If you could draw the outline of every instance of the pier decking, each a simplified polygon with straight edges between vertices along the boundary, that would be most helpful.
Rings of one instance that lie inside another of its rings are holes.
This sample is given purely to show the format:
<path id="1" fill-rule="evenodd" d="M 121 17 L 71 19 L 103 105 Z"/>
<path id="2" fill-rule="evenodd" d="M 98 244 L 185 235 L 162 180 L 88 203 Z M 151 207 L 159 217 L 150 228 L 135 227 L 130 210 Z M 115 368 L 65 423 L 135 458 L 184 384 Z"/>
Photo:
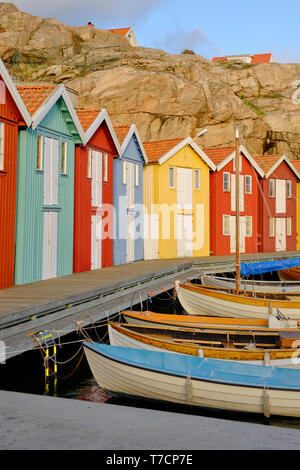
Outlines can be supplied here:
<path id="1" fill-rule="evenodd" d="M 43 329 L 59 330 L 59 335 L 63 336 L 78 328 L 78 321 L 84 327 L 132 306 L 172 288 L 176 279 L 185 280 L 197 278 L 201 273 L 224 272 L 234 271 L 234 256 L 210 256 L 210 257 L 139 261 L 134 263 L 71 275 L 7 289 L 0 290 L 0 340 L 5 341 L 6 353 L 6 360 L 34 347 L 34 343 L 28 333 Z M 241 260 L 247 262 L 258 260 L 273 260 L 281 258 L 299 257 L 299 252 L 277 252 L 260 254 L 242 255 Z"/>

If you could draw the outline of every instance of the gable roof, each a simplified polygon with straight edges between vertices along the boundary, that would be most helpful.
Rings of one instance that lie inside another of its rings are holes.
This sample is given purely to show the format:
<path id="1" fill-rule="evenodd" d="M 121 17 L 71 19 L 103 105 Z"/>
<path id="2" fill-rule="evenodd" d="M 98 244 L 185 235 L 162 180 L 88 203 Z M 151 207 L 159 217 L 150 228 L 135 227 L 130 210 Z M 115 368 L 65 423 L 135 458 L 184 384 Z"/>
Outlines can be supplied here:
<path id="1" fill-rule="evenodd" d="M 19 91 L 25 104 L 30 112 L 32 117 L 32 128 L 35 129 L 59 99 L 62 97 L 66 106 L 66 111 L 68 111 L 72 119 L 75 128 L 82 142 L 84 142 L 84 132 L 76 113 L 66 88 L 62 85 L 34 85 L 18 86 L 17 88 Z"/>
<path id="2" fill-rule="evenodd" d="M 232 59 L 239 59 L 246 58 L 251 59 L 249 63 L 270 63 L 272 60 L 272 53 L 266 53 L 264 54 L 250 54 L 232 55 L 220 57 L 214 57 L 213 56 L 212 61 L 226 61 Z"/>
<path id="3" fill-rule="evenodd" d="M 260 165 L 263 169 L 265 173 L 265 177 L 268 178 L 284 160 L 286 163 L 294 173 L 297 177 L 299 180 L 300 178 L 300 174 L 299 170 L 293 162 L 284 154 L 283 155 L 273 154 L 275 155 L 271 155 L 257 156 L 256 159 Z"/>
<path id="4" fill-rule="evenodd" d="M 17 88 L 13 82 L 3 62 L 0 57 L 0 75 L 14 101 L 24 121 L 28 127 L 31 125 L 31 117 L 17 89 Z"/>
<path id="5" fill-rule="evenodd" d="M 77 110 L 76 113 L 84 132 L 84 141 L 83 139 L 84 144 L 88 143 L 88 142 L 92 137 L 102 123 L 105 122 L 108 128 L 114 144 L 116 148 L 119 156 L 121 153 L 121 148 L 119 142 L 112 124 L 106 109 L 102 109 L 101 111 L 97 110 Z"/>
<path id="6" fill-rule="evenodd" d="M 219 171 L 227 165 L 235 156 L 236 151 L 235 147 L 220 147 L 216 148 L 204 149 L 204 152 L 209 156 L 216 166 L 216 170 Z M 258 162 L 248 151 L 244 145 L 239 145 L 240 151 L 247 159 L 250 163 L 255 169 L 262 178 L 264 176 L 264 172 Z"/>
<path id="7" fill-rule="evenodd" d="M 123 155 L 133 135 L 135 135 L 135 136 L 137 140 L 145 162 L 146 163 L 148 163 L 148 157 L 143 143 L 140 137 L 139 133 L 135 124 L 133 124 L 129 127 L 130 126 L 115 126 L 114 128 L 120 144 L 121 146 L 121 151 L 122 155 Z"/>
<path id="8" fill-rule="evenodd" d="M 300 173 L 300 161 L 299 159 L 297 160 L 292 160 L 293 165 L 294 165 L 298 172 L 299 171 Z"/>
<path id="9" fill-rule="evenodd" d="M 118 34 L 122 36 L 126 36 L 130 31 L 133 28 L 129 27 L 125 27 L 127 28 L 120 28 L 108 29 L 108 31 Z"/>
<path id="10" fill-rule="evenodd" d="M 144 143 L 144 147 L 148 156 L 149 163 L 157 163 L 161 165 L 185 146 L 191 146 L 194 150 L 212 170 L 217 169 L 215 165 L 206 153 L 195 143 L 191 137 L 187 137 L 186 139 L 168 139 L 159 141 L 149 142 Z"/>

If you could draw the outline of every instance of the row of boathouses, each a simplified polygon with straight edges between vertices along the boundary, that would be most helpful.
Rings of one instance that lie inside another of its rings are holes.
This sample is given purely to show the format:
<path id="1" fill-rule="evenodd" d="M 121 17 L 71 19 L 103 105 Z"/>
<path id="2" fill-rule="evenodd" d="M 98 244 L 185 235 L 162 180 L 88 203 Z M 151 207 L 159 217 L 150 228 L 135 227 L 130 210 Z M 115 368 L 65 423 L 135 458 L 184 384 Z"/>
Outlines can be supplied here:
<path id="1" fill-rule="evenodd" d="M 84 110 L 76 109 L 64 85 L 15 85 L 4 64 L 0 62 L 0 289 L 41 280 L 146 259 L 230 254 L 235 252 L 235 174 L 235 147 L 228 147 L 203 149 L 190 137 L 179 137 L 153 142 L 142 142 L 136 125 L 114 126 L 106 110 Z M 256 156 L 241 144 L 240 149 L 240 252 L 283 251 L 297 249 L 300 175 L 299 161 L 292 161 L 285 155 Z"/>

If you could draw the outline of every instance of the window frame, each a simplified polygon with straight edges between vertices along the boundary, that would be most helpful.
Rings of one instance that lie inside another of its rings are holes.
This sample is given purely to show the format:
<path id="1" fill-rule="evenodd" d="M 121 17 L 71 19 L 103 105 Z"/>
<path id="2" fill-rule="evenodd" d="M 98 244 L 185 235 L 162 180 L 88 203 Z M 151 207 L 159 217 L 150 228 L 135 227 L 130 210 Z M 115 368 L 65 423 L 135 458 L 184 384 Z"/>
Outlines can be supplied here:
<path id="1" fill-rule="evenodd" d="M 108 182 L 108 155 L 109 154 L 105 153 L 103 155 L 103 180 L 104 182 Z"/>
<path id="2" fill-rule="evenodd" d="M 245 235 L 247 237 L 252 237 L 253 235 L 253 221 L 252 216 L 245 216 L 245 228 L 246 226 Z M 250 220 L 251 224 L 251 230 L 248 234 L 247 231 L 247 220 Z"/>
<path id="3" fill-rule="evenodd" d="M 37 153 L 36 170 L 39 171 L 43 171 L 44 167 L 44 136 L 40 134 L 37 137 Z"/>
<path id="4" fill-rule="evenodd" d="M 275 237 L 275 230 L 276 232 L 275 227 L 276 221 L 275 217 L 270 217 L 269 220 L 269 237 Z M 272 232 L 271 230 L 272 227 Z M 272 221 L 272 225 L 271 223 Z"/>
<path id="5" fill-rule="evenodd" d="M 230 176 L 230 172 L 223 172 L 223 192 L 230 192 L 231 188 L 231 184 L 230 180 L 231 180 Z M 225 179 L 225 175 L 228 176 L 228 189 L 225 189 L 224 186 Z"/>
<path id="6" fill-rule="evenodd" d="M 171 189 L 175 189 L 175 167 L 171 166 L 169 168 L 169 188 Z M 172 173 L 172 181 L 173 179 L 172 183 L 173 183 L 171 186 L 170 182 L 171 184 L 170 178 Z"/>
<path id="7" fill-rule="evenodd" d="M 194 189 L 196 190 L 200 190 L 200 169 L 195 169 L 194 172 Z"/>
<path id="8" fill-rule="evenodd" d="M 273 178 L 272 177 L 269 181 L 269 197 L 274 198 L 275 198 L 275 179 Z M 273 189 L 272 193 L 274 194 L 271 194 L 271 182 L 273 185 Z"/>
<path id="9" fill-rule="evenodd" d="M 252 175 L 245 175 L 245 194 L 251 195 L 252 193 Z M 250 185 L 250 189 L 251 190 L 247 191 L 247 180 L 249 177 Z"/>
<path id="10" fill-rule="evenodd" d="M 291 218 L 290 216 L 286 218 L 286 236 L 292 236 L 292 216 Z"/>
<path id="11" fill-rule="evenodd" d="M 223 221 L 222 232 L 223 236 L 230 236 L 230 215 L 227 214 L 223 214 Z M 225 217 L 228 221 L 228 233 L 225 233 Z"/>
<path id="12" fill-rule="evenodd" d="M 61 144 L 61 174 L 63 175 L 67 175 L 67 164 L 68 148 L 67 141 L 62 141 Z"/>
<path id="13" fill-rule="evenodd" d="M 287 180 L 286 183 L 286 197 L 288 198 L 292 198 L 292 182 L 291 180 Z"/>

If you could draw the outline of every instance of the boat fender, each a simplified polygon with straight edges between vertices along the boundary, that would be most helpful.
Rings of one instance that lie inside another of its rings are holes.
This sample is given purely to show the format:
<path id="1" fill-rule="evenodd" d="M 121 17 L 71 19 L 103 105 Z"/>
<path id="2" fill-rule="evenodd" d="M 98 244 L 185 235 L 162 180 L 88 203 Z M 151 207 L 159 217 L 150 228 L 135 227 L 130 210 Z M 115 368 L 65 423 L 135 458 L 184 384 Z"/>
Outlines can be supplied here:
<path id="1" fill-rule="evenodd" d="M 267 366 L 271 366 L 271 362 L 269 352 L 265 352 L 264 355 L 264 365 Z"/>
<path id="2" fill-rule="evenodd" d="M 202 348 L 200 346 L 197 353 L 197 356 L 203 358 L 204 357 L 204 353 Z"/>
<path id="3" fill-rule="evenodd" d="M 263 400 L 263 413 L 266 418 L 270 418 L 271 414 L 270 405 L 270 400 L 269 396 L 268 391 L 265 387 L 263 390 L 262 402 Z"/>
<path id="4" fill-rule="evenodd" d="M 193 404 L 193 387 L 191 377 L 189 374 L 186 379 L 185 388 L 185 392 L 186 402 L 189 404 Z"/>

